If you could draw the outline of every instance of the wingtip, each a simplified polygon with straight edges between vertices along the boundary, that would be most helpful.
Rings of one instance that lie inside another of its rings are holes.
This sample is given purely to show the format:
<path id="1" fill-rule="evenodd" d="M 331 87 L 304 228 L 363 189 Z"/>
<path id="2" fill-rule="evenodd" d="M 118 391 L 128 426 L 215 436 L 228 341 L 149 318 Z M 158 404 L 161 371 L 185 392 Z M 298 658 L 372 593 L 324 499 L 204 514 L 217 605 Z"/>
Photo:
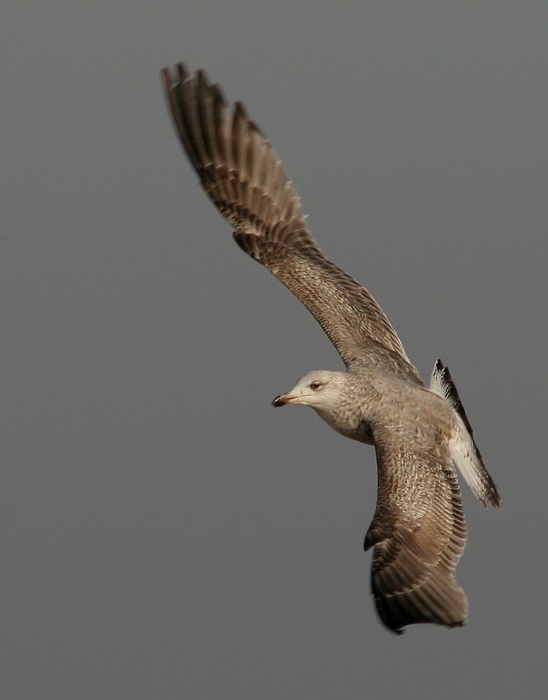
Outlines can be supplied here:
<path id="1" fill-rule="evenodd" d="M 178 80 L 180 84 L 184 83 L 189 77 L 189 72 L 186 66 L 183 62 L 178 62 L 175 67 L 176 68 Z"/>
<path id="2" fill-rule="evenodd" d="M 160 71 L 161 78 L 165 88 L 168 92 L 171 88 L 173 83 L 171 72 L 171 69 L 168 67 L 163 67 Z"/>
<path id="3" fill-rule="evenodd" d="M 160 72 L 164 83 L 167 89 L 169 90 L 188 81 L 190 74 L 186 66 L 183 62 L 178 62 L 173 67 L 169 66 L 163 67 Z M 201 71 L 197 71 L 198 74 Z"/>

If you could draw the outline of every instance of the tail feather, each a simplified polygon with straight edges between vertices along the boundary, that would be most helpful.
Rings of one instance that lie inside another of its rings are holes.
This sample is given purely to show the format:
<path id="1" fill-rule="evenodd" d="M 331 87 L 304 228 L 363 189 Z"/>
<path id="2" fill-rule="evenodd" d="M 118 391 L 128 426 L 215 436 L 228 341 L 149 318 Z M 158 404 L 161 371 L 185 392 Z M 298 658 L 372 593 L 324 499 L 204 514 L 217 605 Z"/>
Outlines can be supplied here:
<path id="1" fill-rule="evenodd" d="M 457 427 L 456 433 L 450 442 L 451 455 L 456 465 L 477 498 L 486 506 L 489 502 L 495 507 L 500 507 L 501 501 L 496 486 L 485 466 L 483 459 L 474 439 L 473 431 L 448 368 L 438 359 L 435 364 L 431 376 L 430 389 L 447 400 L 454 408 L 460 423 Z"/>

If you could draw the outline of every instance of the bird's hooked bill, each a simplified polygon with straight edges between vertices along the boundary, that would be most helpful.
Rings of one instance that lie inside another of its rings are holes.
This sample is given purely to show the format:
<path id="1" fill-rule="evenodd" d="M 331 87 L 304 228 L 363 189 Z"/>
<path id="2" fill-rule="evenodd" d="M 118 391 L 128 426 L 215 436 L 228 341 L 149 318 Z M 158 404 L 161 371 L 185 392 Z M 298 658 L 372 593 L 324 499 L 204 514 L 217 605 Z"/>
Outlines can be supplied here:
<path id="1" fill-rule="evenodd" d="M 274 398 L 271 405 L 275 407 L 281 407 L 286 405 L 289 401 L 290 397 L 286 394 L 281 394 Z"/>

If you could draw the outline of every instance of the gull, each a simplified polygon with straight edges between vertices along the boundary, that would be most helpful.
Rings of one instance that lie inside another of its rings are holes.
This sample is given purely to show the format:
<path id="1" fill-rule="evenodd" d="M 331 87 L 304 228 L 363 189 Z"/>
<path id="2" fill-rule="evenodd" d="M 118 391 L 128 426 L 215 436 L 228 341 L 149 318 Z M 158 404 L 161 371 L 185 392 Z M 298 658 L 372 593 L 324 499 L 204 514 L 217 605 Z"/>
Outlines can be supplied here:
<path id="1" fill-rule="evenodd" d="M 202 69 L 191 76 L 183 64 L 177 64 L 174 70 L 162 70 L 168 104 L 179 139 L 207 195 L 232 226 L 237 245 L 272 272 L 307 308 L 333 343 L 346 367 L 346 371 L 313 371 L 303 376 L 291 390 L 274 398 L 273 406 L 302 405 L 311 407 L 331 427 L 344 436 L 374 446 L 377 463 L 377 506 L 363 545 L 366 551 L 372 548 L 371 589 L 380 619 L 388 629 L 401 635 L 403 627 L 418 623 L 432 623 L 453 627 L 464 625 L 469 608 L 464 590 L 456 583 L 455 572 L 468 536 L 455 464 L 477 498 L 485 505 L 501 506 L 497 488 L 485 467 L 449 369 L 437 359 L 428 388 L 407 356 L 397 334 L 371 293 L 326 258 L 307 226 L 300 200 L 277 153 L 239 101 L 230 109 L 219 86 L 210 82 Z"/>

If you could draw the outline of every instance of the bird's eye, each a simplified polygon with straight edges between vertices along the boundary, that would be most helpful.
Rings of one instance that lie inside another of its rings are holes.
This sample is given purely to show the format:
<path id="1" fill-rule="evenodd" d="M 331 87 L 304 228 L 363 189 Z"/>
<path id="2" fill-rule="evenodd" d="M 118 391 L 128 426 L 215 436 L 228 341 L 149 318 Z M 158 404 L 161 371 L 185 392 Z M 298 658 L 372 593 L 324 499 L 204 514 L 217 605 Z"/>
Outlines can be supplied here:
<path id="1" fill-rule="evenodd" d="M 313 390 L 319 390 L 322 385 L 320 381 L 316 380 L 315 379 L 312 383 L 311 381 L 310 388 Z"/>

